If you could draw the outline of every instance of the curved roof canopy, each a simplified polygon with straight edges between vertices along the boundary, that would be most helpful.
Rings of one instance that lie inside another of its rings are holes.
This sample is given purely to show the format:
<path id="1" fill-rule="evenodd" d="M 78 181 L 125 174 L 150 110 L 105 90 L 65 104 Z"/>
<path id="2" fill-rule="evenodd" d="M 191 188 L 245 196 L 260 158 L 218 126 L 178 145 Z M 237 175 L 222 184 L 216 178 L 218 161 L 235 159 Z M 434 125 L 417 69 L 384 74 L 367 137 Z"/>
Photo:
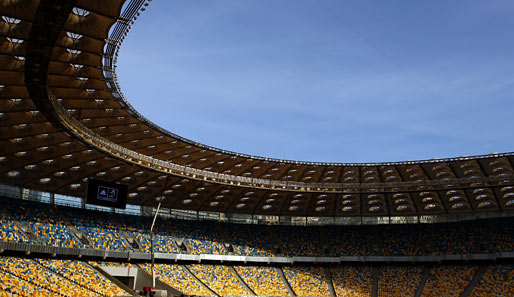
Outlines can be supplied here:
<path id="1" fill-rule="evenodd" d="M 93 177 L 127 184 L 129 188 L 129 204 L 156 205 L 155 198 L 165 195 L 164 206 L 169 208 L 247 214 L 306 216 L 391 216 L 509 211 L 514 209 L 514 162 L 512 153 L 436 160 L 359 164 L 305 162 L 272 159 L 230 152 L 200 144 L 176 135 L 157 126 L 136 112 L 123 96 L 117 82 L 115 70 L 118 50 L 138 15 L 144 11 L 149 1 L 133 0 L 125 4 L 125 0 L 2 0 L 0 7 L 0 183 L 74 196 L 84 196 L 87 177 Z"/>

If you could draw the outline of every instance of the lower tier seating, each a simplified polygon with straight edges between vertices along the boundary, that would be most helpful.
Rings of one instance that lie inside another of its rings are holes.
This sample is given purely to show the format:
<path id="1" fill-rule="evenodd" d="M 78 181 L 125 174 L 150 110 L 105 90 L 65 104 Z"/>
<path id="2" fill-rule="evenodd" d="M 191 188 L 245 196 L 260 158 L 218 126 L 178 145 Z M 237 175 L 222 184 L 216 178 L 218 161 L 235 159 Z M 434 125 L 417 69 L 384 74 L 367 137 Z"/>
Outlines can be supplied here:
<path id="1" fill-rule="evenodd" d="M 329 289 L 327 279 L 324 269 L 321 267 L 303 266 L 299 266 L 297 267 L 284 267 L 283 270 L 285 276 L 290 285 L 297 296 L 331 296 Z"/>
<path id="2" fill-rule="evenodd" d="M 488 266 L 487 270 L 483 275 L 479 283 L 475 287 L 470 296 L 473 297 L 480 297 L 499 296 L 501 297 L 514 296 L 514 264 L 499 264 L 497 265 L 492 265 Z"/>
<path id="3" fill-rule="evenodd" d="M 188 269 L 199 279 L 203 282 L 212 290 L 218 294 L 224 296 L 231 296 L 252 295 L 239 281 L 228 267 L 223 265 L 205 265 L 191 264 L 193 265 L 188 265 Z"/>
<path id="4" fill-rule="evenodd" d="M 186 294 L 191 295 L 208 296 L 212 295 L 197 279 L 190 275 L 182 265 L 155 264 L 155 274 L 158 279 L 163 282 L 169 285 Z M 151 275 L 151 264 L 142 264 L 141 267 L 145 272 Z"/>
<path id="5" fill-rule="evenodd" d="M 286 286 L 282 280 L 278 271 L 279 268 L 269 267 L 247 266 L 237 266 L 234 267 L 236 271 L 243 280 L 257 295 L 262 296 L 290 296 L 290 295 Z"/>
<path id="6" fill-rule="evenodd" d="M 457 297 L 461 295 L 473 277 L 477 267 L 475 266 L 464 265 L 460 266 L 452 266 L 445 265 L 432 268 L 430 271 L 429 277 L 426 282 L 421 297 L 442 296 L 450 297 L 454 296 Z"/>
<path id="7" fill-rule="evenodd" d="M 379 268 L 378 289 L 378 297 L 384 297 L 388 296 L 407 297 L 414 296 L 420 283 L 423 269 L 421 267 L 401 266 L 384 266 Z"/>
<path id="8" fill-rule="evenodd" d="M 101 295 L 88 289 L 83 286 L 73 282 L 55 273 L 49 269 L 30 259 L 17 258 L 13 257 L 0 257 L 0 269 L 28 282 L 32 283 L 35 287 L 44 288 L 54 293 L 51 295 L 74 296 L 81 296 L 96 297 Z"/>
<path id="9" fill-rule="evenodd" d="M 56 292 L 52 292 L 47 289 L 43 287 L 40 287 L 33 283 L 21 278 L 10 272 L 5 271 L 0 269 L 0 297 L 10 297 L 14 296 L 33 297 L 44 297 L 49 296 L 56 295 Z"/>
<path id="10" fill-rule="evenodd" d="M 126 295 L 127 293 L 123 290 L 107 279 L 92 267 L 85 263 L 77 261 L 65 260 L 48 260 L 38 259 L 37 261 L 57 274 L 62 276 L 101 295 L 108 296 L 108 297 Z"/>
<path id="11" fill-rule="evenodd" d="M 342 267 L 331 268 L 330 270 L 335 291 L 338 297 L 371 297 L 372 285 L 372 268 L 368 266 L 340 266 Z"/>
<path id="12" fill-rule="evenodd" d="M 221 296 L 250 296 L 254 293 L 258 296 L 291 297 L 287 285 L 288 283 L 298 297 L 330 297 L 330 276 L 337 297 L 370 297 L 373 284 L 373 268 L 378 274 L 378 296 L 414 296 L 419 287 L 424 270 L 428 272 L 428 277 L 422 291 L 421 296 L 460 296 L 470 284 L 478 269 L 478 265 L 439 265 L 435 266 L 395 265 L 372 266 L 368 265 L 342 265 L 328 268 L 316 266 L 271 267 L 267 266 L 235 266 L 203 264 L 155 264 L 156 275 L 159 280 L 187 295 L 210 296 L 214 295 L 208 288 Z M 0 296 L 58 296 L 67 297 L 84 296 L 101 297 L 127 296 L 128 294 L 91 266 L 103 266 L 140 268 L 151 275 L 150 263 L 139 264 L 98 262 L 85 263 L 75 260 L 33 259 L 5 256 L 0 256 Z M 509 263 L 489 265 L 471 292 L 471 297 L 500 296 L 514 296 L 514 264 Z M 246 289 L 245 284 L 250 288 L 251 292 Z M 282 269 L 285 279 L 280 274 Z"/>

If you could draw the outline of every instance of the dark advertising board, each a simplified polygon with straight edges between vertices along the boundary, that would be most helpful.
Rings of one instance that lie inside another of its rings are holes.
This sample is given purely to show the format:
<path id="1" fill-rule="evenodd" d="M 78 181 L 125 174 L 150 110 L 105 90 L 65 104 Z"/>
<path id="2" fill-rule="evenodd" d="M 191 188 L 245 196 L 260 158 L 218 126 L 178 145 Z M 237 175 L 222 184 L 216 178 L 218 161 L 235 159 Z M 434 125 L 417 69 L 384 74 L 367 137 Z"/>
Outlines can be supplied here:
<path id="1" fill-rule="evenodd" d="M 86 196 L 86 203 L 96 205 L 108 207 L 113 207 L 122 209 L 126 209 L 127 193 L 127 186 L 125 185 L 109 182 L 104 181 L 90 178 L 88 180 L 88 184 Z"/>

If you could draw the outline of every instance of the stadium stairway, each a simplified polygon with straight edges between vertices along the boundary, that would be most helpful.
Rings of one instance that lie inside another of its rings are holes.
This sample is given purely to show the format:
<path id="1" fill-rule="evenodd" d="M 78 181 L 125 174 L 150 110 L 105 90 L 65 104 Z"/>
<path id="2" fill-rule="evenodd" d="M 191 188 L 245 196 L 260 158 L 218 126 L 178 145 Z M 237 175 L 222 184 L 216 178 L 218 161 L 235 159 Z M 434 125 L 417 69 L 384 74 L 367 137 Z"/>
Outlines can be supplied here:
<path id="1" fill-rule="evenodd" d="M 435 225 L 431 224 L 428 228 L 428 232 L 425 234 L 426 238 L 426 239 L 423 244 L 423 254 L 425 255 L 429 255 L 433 253 L 435 247 L 434 246 Z"/>
<path id="2" fill-rule="evenodd" d="M 490 252 L 491 250 L 491 245 L 493 241 L 493 239 L 496 234 L 496 232 L 494 232 L 494 229 L 493 224 L 494 226 L 493 220 L 489 220 L 486 224 L 486 227 L 480 230 L 479 239 L 477 243 L 478 245 L 478 249 L 481 251 L 486 252 Z"/>
<path id="3" fill-rule="evenodd" d="M 33 231 L 32 228 L 25 224 L 19 221 L 15 220 L 13 220 L 14 225 L 30 240 L 32 240 L 36 242 L 40 242 L 37 236 Z"/>
<path id="4" fill-rule="evenodd" d="M 185 243 L 184 239 L 174 236 L 174 241 L 176 245 L 177 246 L 179 251 L 185 254 L 190 254 L 190 250 L 189 249 Z"/>
<path id="5" fill-rule="evenodd" d="M 475 287 L 480 281 L 481 280 L 483 275 L 487 269 L 487 265 L 480 265 L 476 271 L 473 277 L 468 286 L 463 292 L 460 296 L 461 297 L 466 297 L 470 295 Z"/>
<path id="6" fill-rule="evenodd" d="M 284 273 L 281 267 L 278 267 L 277 269 L 282 280 L 291 296 L 297 296 L 293 289 L 292 288 L 284 274 Z"/>
<path id="7" fill-rule="evenodd" d="M 232 266 L 228 266 L 228 268 L 244 288 L 245 288 L 255 296 L 256 295 L 257 295 L 244 281 L 237 272 Z"/>
<path id="8" fill-rule="evenodd" d="M 321 229 L 320 232 L 321 242 L 322 250 L 324 254 L 329 254 L 329 246 L 328 241 L 329 243 L 328 235 L 326 229 Z"/>
<path id="9" fill-rule="evenodd" d="M 283 245 L 281 241 L 279 236 L 276 234 L 275 230 L 276 229 L 269 225 L 266 225 L 266 228 L 270 236 L 272 246 L 275 251 L 276 254 L 279 255 L 283 253 Z"/>
<path id="10" fill-rule="evenodd" d="M 378 295 L 378 284 L 379 272 L 379 268 L 378 266 L 374 266 L 372 269 L 372 287 L 371 296 L 373 297 L 377 297 Z"/>
<path id="11" fill-rule="evenodd" d="M 151 274 L 146 273 L 139 265 L 136 265 L 138 269 L 138 274 L 137 281 L 135 285 L 136 288 L 151 287 L 152 287 L 152 278 Z M 181 292 L 169 285 L 161 281 L 156 277 L 156 283 L 155 281 L 156 286 L 155 286 L 157 290 L 163 290 L 167 291 L 168 296 L 178 296 L 182 294 L 182 292 Z"/>
<path id="12" fill-rule="evenodd" d="M 371 239 L 370 243 L 371 243 L 368 247 L 368 254 L 373 255 L 379 256 L 381 255 L 383 250 L 384 238 L 385 232 L 383 232 L 375 226 L 373 226 L 373 231 L 371 235 Z"/>
<path id="13" fill-rule="evenodd" d="M 430 275 L 430 267 L 424 267 L 423 270 L 422 277 L 419 284 L 415 294 L 414 297 L 420 297 L 422 293 L 425 286 L 426 282 Z"/>
<path id="14" fill-rule="evenodd" d="M 73 236 L 81 243 L 87 246 L 90 246 L 91 244 L 89 240 L 85 234 L 80 230 L 71 225 L 68 225 L 67 227 L 70 231 Z"/>
<path id="15" fill-rule="evenodd" d="M 219 234 L 221 235 L 222 245 L 224 249 L 226 254 L 233 254 L 233 249 L 232 244 L 229 243 L 228 239 L 229 237 L 224 226 L 220 222 L 216 222 L 215 225 L 217 229 Z"/>
<path id="16" fill-rule="evenodd" d="M 86 262 L 82 262 L 86 265 L 97 271 L 109 280 L 133 296 L 139 296 L 136 291 L 126 285 L 115 277 L 114 277 L 105 271 L 101 268 L 96 266 L 93 266 Z"/>
<path id="17" fill-rule="evenodd" d="M 120 231 L 120 236 L 127 246 L 128 246 L 134 250 L 140 250 L 141 248 L 134 236 L 134 235 L 127 231 Z"/>
<path id="18" fill-rule="evenodd" d="M 332 275 L 329 268 L 327 267 L 324 268 L 324 269 L 326 277 L 327 277 L 327 281 L 330 293 L 332 297 L 337 297 L 337 295 L 334 288 L 333 284 Z"/>

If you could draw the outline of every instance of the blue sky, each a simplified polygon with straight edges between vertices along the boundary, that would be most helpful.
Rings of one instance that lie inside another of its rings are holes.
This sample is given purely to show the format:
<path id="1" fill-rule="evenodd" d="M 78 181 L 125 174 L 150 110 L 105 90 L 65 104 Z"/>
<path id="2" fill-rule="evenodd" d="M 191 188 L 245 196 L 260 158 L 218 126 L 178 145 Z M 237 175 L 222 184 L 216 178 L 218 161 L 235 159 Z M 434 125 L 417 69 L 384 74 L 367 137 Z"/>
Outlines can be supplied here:
<path id="1" fill-rule="evenodd" d="M 137 110 L 157 124 L 179 135 L 212 146 L 248 154 L 285 159 L 331 162 L 368 162 L 413 160 L 514 151 L 514 141 L 511 132 L 514 126 L 514 0 L 475 1 L 339 0 L 154 0 L 134 25 L 121 50 L 118 62 L 118 75 L 124 95 Z"/>

